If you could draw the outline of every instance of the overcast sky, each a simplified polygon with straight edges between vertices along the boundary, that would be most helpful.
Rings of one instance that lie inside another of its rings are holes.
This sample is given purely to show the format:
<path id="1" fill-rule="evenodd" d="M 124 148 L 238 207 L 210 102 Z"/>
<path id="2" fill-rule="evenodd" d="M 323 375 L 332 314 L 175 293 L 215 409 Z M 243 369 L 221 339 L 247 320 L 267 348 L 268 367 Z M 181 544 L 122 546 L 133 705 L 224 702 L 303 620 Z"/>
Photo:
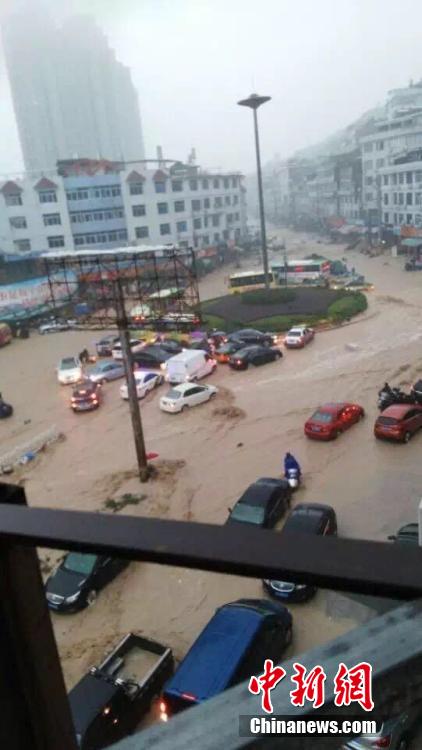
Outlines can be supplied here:
<path id="1" fill-rule="evenodd" d="M 185 159 L 192 145 L 196 148 L 199 163 L 204 166 L 251 170 L 254 165 L 252 117 L 248 110 L 236 106 L 236 101 L 254 91 L 271 96 L 272 100 L 260 110 L 262 158 L 264 162 L 275 155 L 289 156 L 297 149 L 314 143 L 347 124 L 371 107 L 384 102 L 386 91 L 422 77 L 422 3 L 418 0 L 404 0 L 394 3 L 383 0 L 59 0 L 45 0 L 55 13 L 90 12 L 106 33 L 120 60 L 130 67 L 139 96 L 147 155 L 155 157 L 155 146 L 161 143 L 166 157 Z M 18 171 L 22 164 L 3 59 L 0 57 L 0 173 Z M 1 6 L 14 0 L 0 0 Z"/>

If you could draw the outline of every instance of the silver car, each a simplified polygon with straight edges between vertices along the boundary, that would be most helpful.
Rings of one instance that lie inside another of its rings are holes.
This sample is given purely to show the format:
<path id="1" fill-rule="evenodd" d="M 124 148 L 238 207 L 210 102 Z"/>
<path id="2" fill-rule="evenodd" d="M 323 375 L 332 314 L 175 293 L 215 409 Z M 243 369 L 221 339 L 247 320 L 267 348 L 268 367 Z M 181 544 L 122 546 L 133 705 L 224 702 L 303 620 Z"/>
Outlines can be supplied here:
<path id="1" fill-rule="evenodd" d="M 105 383 L 125 376 L 125 372 L 123 363 L 119 361 L 104 361 L 97 364 L 89 373 L 89 379 L 95 383 Z"/>
<path id="2" fill-rule="evenodd" d="M 341 748 L 343 750 L 374 750 L 377 748 L 385 748 L 388 750 L 407 750 L 411 748 L 411 742 L 421 722 L 422 716 L 422 705 L 401 714 L 396 717 L 387 719 L 382 725 L 381 731 L 375 735 L 362 735 L 361 737 L 351 740 Z M 418 743 L 415 748 L 420 746 Z"/>

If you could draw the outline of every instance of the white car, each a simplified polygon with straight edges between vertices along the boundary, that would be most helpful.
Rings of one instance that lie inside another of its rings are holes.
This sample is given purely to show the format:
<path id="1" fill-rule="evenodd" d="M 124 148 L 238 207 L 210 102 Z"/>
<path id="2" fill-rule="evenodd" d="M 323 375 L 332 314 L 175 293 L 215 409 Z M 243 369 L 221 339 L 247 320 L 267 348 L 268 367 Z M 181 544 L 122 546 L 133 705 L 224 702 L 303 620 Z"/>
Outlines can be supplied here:
<path id="1" fill-rule="evenodd" d="M 313 329 L 305 326 L 296 326 L 288 331 L 284 341 L 286 348 L 302 348 L 311 341 L 313 340 L 315 334 Z"/>
<path id="2" fill-rule="evenodd" d="M 40 325 L 38 329 L 39 334 L 43 335 L 56 332 L 67 331 L 71 326 L 70 321 L 64 321 L 53 319 L 49 321 Z"/>
<path id="3" fill-rule="evenodd" d="M 61 384 L 72 384 L 76 383 L 83 378 L 83 370 L 82 365 L 78 357 L 66 357 L 61 359 L 57 368 L 56 367 L 58 382 Z"/>
<path id="4" fill-rule="evenodd" d="M 176 413 L 205 402 L 215 397 L 218 391 L 217 386 L 201 385 L 194 383 L 183 383 L 170 389 L 165 396 L 161 397 L 160 402 L 160 408 L 164 411 L 171 413 Z"/>
<path id="5" fill-rule="evenodd" d="M 150 391 L 164 382 L 164 378 L 162 374 L 158 372 L 146 371 L 137 371 L 134 373 L 138 399 L 144 398 L 147 394 Z M 120 394 L 123 399 L 128 400 L 128 389 L 127 382 L 120 387 Z"/>
<path id="6" fill-rule="evenodd" d="M 130 348 L 133 353 L 141 351 L 144 347 L 146 343 L 145 341 L 137 339 L 131 339 L 129 343 L 130 343 Z M 112 350 L 112 355 L 113 359 L 118 360 L 122 360 L 123 358 L 122 347 L 119 341 L 118 343 L 114 344 Z"/>

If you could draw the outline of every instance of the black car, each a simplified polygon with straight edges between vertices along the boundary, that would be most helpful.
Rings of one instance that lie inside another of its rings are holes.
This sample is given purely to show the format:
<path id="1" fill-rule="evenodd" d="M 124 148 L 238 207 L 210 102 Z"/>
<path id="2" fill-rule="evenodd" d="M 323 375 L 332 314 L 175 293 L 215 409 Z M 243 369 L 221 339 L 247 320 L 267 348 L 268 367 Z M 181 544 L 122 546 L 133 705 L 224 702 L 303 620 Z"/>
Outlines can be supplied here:
<path id="1" fill-rule="evenodd" d="M 289 514 L 281 532 L 281 537 L 286 533 L 294 532 L 318 535 L 337 535 L 337 523 L 335 511 L 331 506 L 313 503 L 298 504 Z M 277 599 L 300 602 L 309 600 L 316 592 L 316 587 L 305 584 L 297 584 L 292 582 L 269 580 L 263 580 L 264 587 L 269 594 Z"/>
<path id="2" fill-rule="evenodd" d="M 73 390 L 70 403 L 71 407 L 74 412 L 86 411 L 90 411 L 98 408 L 101 401 L 101 385 L 88 379 L 85 381 L 77 383 Z"/>
<path id="3" fill-rule="evenodd" d="M 48 579 L 46 583 L 46 596 L 48 605 L 51 609 L 62 612 L 69 612 L 76 611 L 94 603 L 98 592 L 117 576 L 130 563 L 126 560 L 116 559 L 104 555 L 86 554 L 74 552 L 69 552 L 55 571 Z"/>
<path id="4" fill-rule="evenodd" d="M 114 334 L 104 337 L 95 344 L 97 355 L 101 357 L 104 356 L 111 356 L 114 345 L 120 341 L 120 338 Z"/>
<path id="5" fill-rule="evenodd" d="M 144 347 L 141 351 L 132 354 L 133 362 L 139 367 L 149 369 L 163 369 L 164 363 L 175 354 L 166 350 L 159 344 L 152 344 Z"/>
<path id="6" fill-rule="evenodd" d="M 230 356 L 241 349 L 245 348 L 244 342 L 237 339 L 231 339 L 225 343 L 220 344 L 215 350 L 214 355 L 217 361 L 224 363 L 229 361 Z"/>
<path id="7" fill-rule="evenodd" d="M 277 336 L 270 333 L 264 333 L 258 330 L 245 328 L 238 330 L 228 336 L 228 340 L 235 339 L 241 340 L 247 345 L 252 345 L 257 344 L 267 346 L 272 346 L 277 340 Z"/>
<path id="8" fill-rule="evenodd" d="M 225 331 L 214 329 L 207 332 L 208 342 L 215 348 L 217 348 L 227 341 L 227 334 Z"/>
<path id="9" fill-rule="evenodd" d="M 256 345 L 254 346 L 248 346 L 241 349 L 231 355 L 228 361 L 229 366 L 233 369 L 240 370 L 246 370 L 251 365 L 258 366 L 270 362 L 281 359 L 283 355 L 279 349 L 274 347 Z"/>
<path id="10" fill-rule="evenodd" d="M 164 339 L 157 342 L 156 346 L 157 345 L 164 351 L 169 353 L 173 356 L 181 352 L 183 348 L 180 342 L 176 340 L 172 339 Z"/>
<path id="11" fill-rule="evenodd" d="M 388 536 L 388 540 L 400 543 L 411 544 L 418 545 L 419 541 L 419 528 L 418 523 L 410 523 L 403 526 L 398 530 L 397 534 Z"/>
<path id="12" fill-rule="evenodd" d="M 251 524 L 265 528 L 273 528 L 278 521 L 290 506 L 292 490 L 288 482 L 282 479 L 264 477 L 251 484 L 243 494 L 232 509 L 226 523 L 244 523 Z"/>

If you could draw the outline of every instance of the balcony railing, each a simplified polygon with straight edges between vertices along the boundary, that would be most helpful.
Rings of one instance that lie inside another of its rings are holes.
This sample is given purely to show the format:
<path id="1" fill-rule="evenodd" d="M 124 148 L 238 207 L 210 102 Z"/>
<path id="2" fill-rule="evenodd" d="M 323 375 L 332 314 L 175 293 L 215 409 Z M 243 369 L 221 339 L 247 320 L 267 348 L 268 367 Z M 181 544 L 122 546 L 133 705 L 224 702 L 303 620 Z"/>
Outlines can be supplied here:
<path id="1" fill-rule="evenodd" d="M 130 559 L 251 577 L 305 582 L 319 587 L 404 601 L 422 596 L 422 551 L 417 547 L 359 540 L 316 537 L 285 533 L 282 545 L 278 533 L 266 530 L 72 511 L 27 507 L 23 488 L 0 483 L 0 698 L 3 711 L 0 726 L 0 746 L 11 750 L 76 750 L 72 724 L 35 546 L 103 554 Z M 373 692 L 376 709 L 384 715 L 394 715 L 422 700 L 422 603 L 413 602 L 399 607 L 340 638 L 302 655 L 300 659 L 304 667 L 322 663 L 327 673 L 327 686 L 342 660 L 347 664 L 368 661 L 373 666 Z M 258 747 L 315 748 L 315 738 L 239 738 L 238 715 L 260 715 L 259 699 L 251 695 L 243 684 L 172 719 L 168 725 L 152 727 L 115 745 L 113 750 L 184 750 L 189 747 L 213 750 Z M 272 698 L 277 714 L 304 716 L 312 712 L 309 707 L 293 709 L 290 702 L 288 682 L 282 681 L 273 692 Z M 328 690 L 322 712 L 325 716 L 335 712 L 332 693 Z M 333 738 L 318 738 L 318 750 L 340 746 Z M 356 714 L 356 709 L 344 707 L 341 714 Z"/>

